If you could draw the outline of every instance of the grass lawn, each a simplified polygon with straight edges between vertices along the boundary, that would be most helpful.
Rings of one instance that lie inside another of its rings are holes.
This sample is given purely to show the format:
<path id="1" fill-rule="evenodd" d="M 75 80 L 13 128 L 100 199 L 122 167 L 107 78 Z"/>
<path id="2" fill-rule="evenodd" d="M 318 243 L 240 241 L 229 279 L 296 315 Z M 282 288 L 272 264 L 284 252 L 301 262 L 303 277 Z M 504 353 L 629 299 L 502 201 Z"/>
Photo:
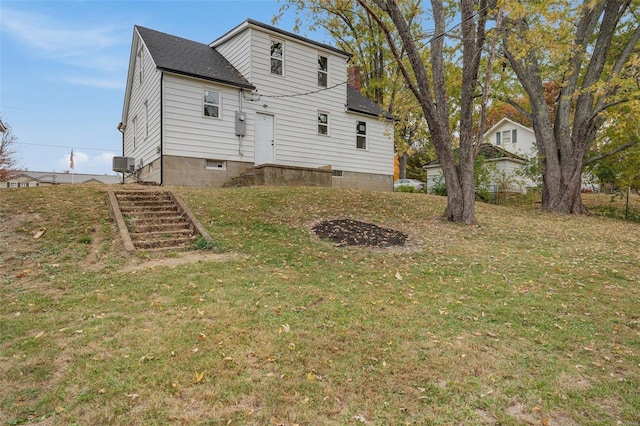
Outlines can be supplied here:
<path id="1" fill-rule="evenodd" d="M 640 424 L 640 225 L 598 217 L 572 217 L 544 214 L 533 207 L 512 208 L 477 203 L 477 226 L 461 226 L 439 220 L 446 199 L 430 195 L 307 188 L 174 188 L 214 238 L 217 257 L 182 264 L 197 253 L 125 253 L 110 218 L 104 187 L 77 185 L 0 191 L 0 424 L 164 424 L 331 425 L 470 424 L 533 425 Z M 351 218 L 408 233 L 407 247 L 386 249 L 342 248 L 316 238 L 310 229 L 321 220 Z"/>

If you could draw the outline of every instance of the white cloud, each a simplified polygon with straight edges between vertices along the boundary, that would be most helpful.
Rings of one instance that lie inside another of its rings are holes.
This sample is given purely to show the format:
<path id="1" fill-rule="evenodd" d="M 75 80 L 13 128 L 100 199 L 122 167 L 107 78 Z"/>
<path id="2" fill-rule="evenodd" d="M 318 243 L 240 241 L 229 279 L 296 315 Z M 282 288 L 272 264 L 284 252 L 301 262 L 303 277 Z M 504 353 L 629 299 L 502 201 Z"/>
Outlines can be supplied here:
<path id="1" fill-rule="evenodd" d="M 3 29 L 27 46 L 50 58 L 60 60 L 80 56 L 84 56 L 93 51 L 121 44 L 114 27 L 96 27 L 71 29 L 65 28 L 66 23 L 54 21 L 47 17 L 27 12 L 3 9 Z"/>
<path id="2" fill-rule="evenodd" d="M 87 77 L 68 77 L 69 73 L 66 69 L 60 77 L 53 77 L 71 84 L 111 89 L 122 89 L 124 83 L 122 79 L 128 65 L 127 57 L 121 55 L 121 48 L 129 43 L 130 31 L 110 25 L 96 25 L 89 23 L 83 27 L 75 26 L 66 22 L 60 22 L 43 15 L 3 8 L 2 13 L 2 32 L 24 46 L 27 54 L 77 69 L 79 74 L 87 74 Z M 90 69 L 90 76 L 86 71 Z"/>
<path id="3" fill-rule="evenodd" d="M 111 171 L 112 163 L 112 159 L 116 154 L 112 152 L 103 151 L 96 155 L 89 155 L 82 151 L 73 149 L 74 169 L 72 170 L 76 173 L 97 174 L 115 174 Z M 70 152 L 58 160 L 57 165 L 60 170 L 71 171 L 70 164 Z"/>

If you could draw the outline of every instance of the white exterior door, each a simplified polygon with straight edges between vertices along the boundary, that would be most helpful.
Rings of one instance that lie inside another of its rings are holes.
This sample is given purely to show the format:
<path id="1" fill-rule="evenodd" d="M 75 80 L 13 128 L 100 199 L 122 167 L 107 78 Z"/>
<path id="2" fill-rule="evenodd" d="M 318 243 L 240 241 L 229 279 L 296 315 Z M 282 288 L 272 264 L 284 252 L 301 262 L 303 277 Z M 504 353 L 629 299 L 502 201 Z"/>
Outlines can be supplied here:
<path id="1" fill-rule="evenodd" d="M 256 113 L 255 151 L 255 165 L 266 164 L 274 164 L 274 116 L 260 113 Z"/>

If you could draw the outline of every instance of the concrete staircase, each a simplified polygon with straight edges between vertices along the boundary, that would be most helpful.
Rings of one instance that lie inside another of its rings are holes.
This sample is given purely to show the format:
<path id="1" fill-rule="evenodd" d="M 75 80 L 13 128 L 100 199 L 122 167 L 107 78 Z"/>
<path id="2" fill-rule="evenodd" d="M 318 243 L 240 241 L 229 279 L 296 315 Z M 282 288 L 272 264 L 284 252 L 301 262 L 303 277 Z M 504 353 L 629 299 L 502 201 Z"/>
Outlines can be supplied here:
<path id="1" fill-rule="evenodd" d="M 224 183 L 223 187 L 243 187 L 260 185 L 260 184 L 264 185 L 264 182 L 256 182 L 256 167 L 251 167 L 243 172 L 238 176 L 232 178 Z"/>
<path id="2" fill-rule="evenodd" d="M 189 249 L 193 248 L 193 242 L 200 236 L 210 240 L 208 233 L 197 221 L 183 202 L 170 191 L 166 191 L 135 189 L 119 190 L 115 191 L 110 189 L 108 193 L 110 204 L 126 249 L 131 250 L 148 250 Z"/>

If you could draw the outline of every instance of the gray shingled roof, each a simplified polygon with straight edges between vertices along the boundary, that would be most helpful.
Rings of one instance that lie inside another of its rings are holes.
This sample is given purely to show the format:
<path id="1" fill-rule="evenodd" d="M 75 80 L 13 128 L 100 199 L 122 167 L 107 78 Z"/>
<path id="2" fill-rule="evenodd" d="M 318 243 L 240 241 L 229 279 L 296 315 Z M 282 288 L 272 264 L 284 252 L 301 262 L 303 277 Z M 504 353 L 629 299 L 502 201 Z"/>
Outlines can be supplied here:
<path id="1" fill-rule="evenodd" d="M 377 104 L 362 94 L 354 87 L 350 84 L 347 84 L 347 105 L 346 103 L 347 110 L 374 116 L 378 117 L 381 116 L 388 119 L 394 119 L 394 117 L 380 108 Z"/>
<path id="2" fill-rule="evenodd" d="M 481 143 L 478 150 L 478 155 L 483 155 L 486 160 L 511 159 L 519 162 L 526 162 L 526 159 L 523 158 L 500 147 L 487 143 Z M 435 159 L 427 163 L 423 166 L 431 166 L 440 165 L 439 159 Z"/>
<path id="3" fill-rule="evenodd" d="M 241 73 L 222 56 L 219 52 L 205 44 L 200 43 L 153 30 L 136 25 L 135 28 L 144 42 L 157 67 L 162 70 L 195 77 L 243 88 L 254 89 L 255 87 L 244 78 Z"/>

